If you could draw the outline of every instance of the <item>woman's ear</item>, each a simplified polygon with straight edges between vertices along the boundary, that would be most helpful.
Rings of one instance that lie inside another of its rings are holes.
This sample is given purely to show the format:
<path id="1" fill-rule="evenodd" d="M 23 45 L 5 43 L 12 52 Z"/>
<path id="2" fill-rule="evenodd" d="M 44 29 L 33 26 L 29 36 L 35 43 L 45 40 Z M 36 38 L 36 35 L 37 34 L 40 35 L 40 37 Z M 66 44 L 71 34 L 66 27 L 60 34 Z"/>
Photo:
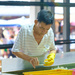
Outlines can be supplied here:
<path id="1" fill-rule="evenodd" d="M 34 22 L 36 26 L 38 22 L 38 21 L 39 20 L 35 20 Z"/>

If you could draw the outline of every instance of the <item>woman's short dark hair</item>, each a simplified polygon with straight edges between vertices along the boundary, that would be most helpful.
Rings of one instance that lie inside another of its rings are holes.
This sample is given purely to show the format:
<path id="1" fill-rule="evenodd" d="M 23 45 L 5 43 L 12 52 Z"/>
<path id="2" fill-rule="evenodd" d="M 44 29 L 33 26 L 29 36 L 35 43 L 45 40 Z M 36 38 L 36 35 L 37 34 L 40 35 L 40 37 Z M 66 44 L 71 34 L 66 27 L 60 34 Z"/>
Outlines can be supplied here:
<path id="1" fill-rule="evenodd" d="M 49 24 L 53 24 L 54 17 L 51 12 L 52 11 L 44 10 L 45 9 L 41 10 L 38 14 L 37 18 L 39 22 L 43 22 L 47 24 L 48 25 Z"/>

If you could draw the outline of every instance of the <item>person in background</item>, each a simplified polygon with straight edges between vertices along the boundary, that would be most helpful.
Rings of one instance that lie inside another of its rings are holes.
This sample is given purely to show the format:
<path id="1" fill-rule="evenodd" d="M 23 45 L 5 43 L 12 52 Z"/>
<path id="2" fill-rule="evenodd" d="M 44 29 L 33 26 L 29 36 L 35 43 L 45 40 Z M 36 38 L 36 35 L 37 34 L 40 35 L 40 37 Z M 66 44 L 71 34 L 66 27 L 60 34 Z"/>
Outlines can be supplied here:
<path id="1" fill-rule="evenodd" d="M 3 32 L 0 34 L 0 44 L 7 44 L 7 40 L 4 35 Z M 1 49 L 1 53 L 2 57 L 7 58 L 8 58 L 7 49 Z"/>
<path id="2" fill-rule="evenodd" d="M 9 59 L 11 55 L 13 58 L 17 57 L 13 54 L 12 53 L 11 49 L 13 48 L 9 48 L 7 54 L 8 52 L 8 57 Z M 14 44 L 14 35 L 12 35 L 11 34 L 10 39 L 7 44 Z"/>
<path id="3" fill-rule="evenodd" d="M 39 61 L 38 57 L 40 56 L 40 57 L 49 51 L 50 52 L 48 56 L 47 55 L 47 59 L 44 60 L 44 66 L 51 66 L 54 62 L 56 51 L 54 40 L 54 35 L 53 31 L 51 27 L 53 23 L 54 18 L 51 12 L 52 11 L 46 10 L 44 10 L 44 9 L 40 11 L 37 16 L 37 19 L 35 20 L 33 25 L 28 25 L 22 26 L 19 32 L 14 44 L 12 49 L 12 53 L 18 57 L 23 59 L 23 60 L 27 61 L 32 64 L 32 65 L 35 69 L 37 65 L 38 66 L 40 62 Z"/>

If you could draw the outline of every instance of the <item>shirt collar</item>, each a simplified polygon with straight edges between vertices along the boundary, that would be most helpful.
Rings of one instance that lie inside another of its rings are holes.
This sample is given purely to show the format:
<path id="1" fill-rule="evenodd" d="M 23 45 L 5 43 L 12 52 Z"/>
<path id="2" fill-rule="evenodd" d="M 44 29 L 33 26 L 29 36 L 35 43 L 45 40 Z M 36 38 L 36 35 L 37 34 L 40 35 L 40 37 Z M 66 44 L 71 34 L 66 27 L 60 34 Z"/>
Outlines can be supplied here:
<path id="1" fill-rule="evenodd" d="M 34 25 L 31 25 L 31 29 L 29 30 L 31 30 L 30 35 L 33 36 L 33 29 Z"/>

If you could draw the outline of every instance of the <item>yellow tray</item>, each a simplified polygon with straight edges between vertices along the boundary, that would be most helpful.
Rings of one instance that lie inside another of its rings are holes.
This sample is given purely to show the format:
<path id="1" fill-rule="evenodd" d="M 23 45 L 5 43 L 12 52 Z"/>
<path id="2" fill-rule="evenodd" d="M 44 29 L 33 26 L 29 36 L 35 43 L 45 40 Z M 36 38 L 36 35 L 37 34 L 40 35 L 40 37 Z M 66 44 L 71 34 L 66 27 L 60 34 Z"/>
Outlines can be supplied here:
<path id="1" fill-rule="evenodd" d="M 49 70 L 37 71 L 27 72 L 23 72 L 24 75 L 72 75 L 73 70 L 72 72 L 72 70 L 60 69 L 55 69 L 53 70 Z"/>

